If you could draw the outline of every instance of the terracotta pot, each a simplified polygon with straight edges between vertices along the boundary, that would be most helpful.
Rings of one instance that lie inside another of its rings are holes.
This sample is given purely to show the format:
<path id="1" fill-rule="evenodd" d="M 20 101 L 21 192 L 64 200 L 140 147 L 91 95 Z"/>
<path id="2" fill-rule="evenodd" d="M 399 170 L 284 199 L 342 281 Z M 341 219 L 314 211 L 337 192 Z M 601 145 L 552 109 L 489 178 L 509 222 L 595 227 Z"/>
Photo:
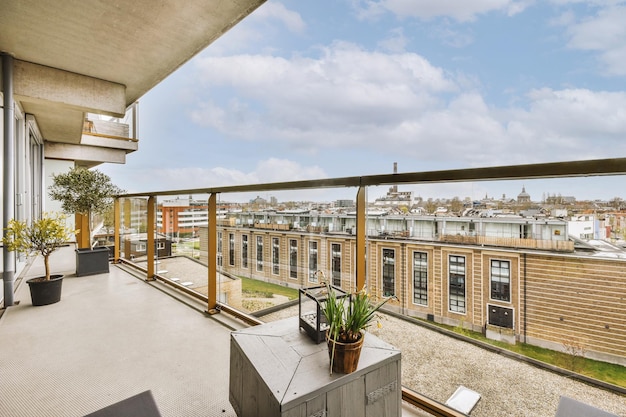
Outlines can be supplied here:
<path id="1" fill-rule="evenodd" d="M 327 337 L 327 342 L 329 354 L 329 359 L 331 360 L 332 372 L 343 373 L 347 374 L 353 372 L 357 369 L 364 338 L 364 333 L 361 331 L 361 336 L 358 341 L 350 343 L 345 343 L 332 340 Z M 333 353 L 333 348 L 334 350 L 334 356 Z"/>

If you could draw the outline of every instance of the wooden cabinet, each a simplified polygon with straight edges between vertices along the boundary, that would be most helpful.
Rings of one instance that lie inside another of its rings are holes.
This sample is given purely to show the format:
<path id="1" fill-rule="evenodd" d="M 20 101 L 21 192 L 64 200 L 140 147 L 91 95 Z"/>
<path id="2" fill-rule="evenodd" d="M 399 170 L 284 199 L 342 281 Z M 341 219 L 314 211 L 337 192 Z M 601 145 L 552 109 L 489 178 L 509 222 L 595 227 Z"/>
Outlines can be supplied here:
<path id="1" fill-rule="evenodd" d="M 392 416 L 401 417 L 401 355 L 399 350 L 367 332 L 357 370 L 350 374 L 330 374 L 327 344 L 315 344 L 299 327 L 298 316 L 238 331 L 231 333 L 229 399 L 239 417 L 260 416 L 303 417 L 364 416 L 379 417 Z"/>

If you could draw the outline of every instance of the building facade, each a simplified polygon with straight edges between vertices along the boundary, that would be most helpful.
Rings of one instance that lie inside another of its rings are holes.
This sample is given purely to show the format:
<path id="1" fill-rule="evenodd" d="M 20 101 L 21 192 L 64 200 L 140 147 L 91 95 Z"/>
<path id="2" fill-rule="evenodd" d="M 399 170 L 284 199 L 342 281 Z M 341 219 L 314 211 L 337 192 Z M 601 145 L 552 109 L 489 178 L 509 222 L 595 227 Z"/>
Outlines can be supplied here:
<path id="1" fill-rule="evenodd" d="M 190 199 L 178 199 L 165 201 L 159 205 L 156 215 L 157 217 L 157 231 L 174 239 L 183 238 L 195 238 L 199 227 L 208 225 L 208 207 L 206 202 L 201 202 Z"/>
<path id="2" fill-rule="evenodd" d="M 478 239 L 495 225 L 481 224 L 482 235 L 442 235 L 430 240 L 400 234 L 384 235 L 369 234 L 367 249 L 367 289 L 375 297 L 397 296 L 399 300 L 389 302 L 387 306 L 402 314 L 455 326 L 461 326 L 485 333 L 490 338 L 514 343 L 519 341 L 559 350 L 569 343 L 583 346 L 587 357 L 626 365 L 626 259 L 604 258 L 595 254 L 578 254 L 571 245 L 552 245 L 540 240 L 518 238 L 520 227 L 510 227 L 516 237 L 505 237 L 500 226 L 500 237 L 491 239 L 488 245 Z M 284 225 L 264 223 L 262 227 L 231 221 L 230 225 L 224 224 L 218 233 L 218 267 L 234 276 L 243 276 L 298 288 L 319 284 L 323 279 L 348 291 L 354 290 L 356 240 L 352 234 L 308 227 L 297 230 Z M 560 226 L 555 224 L 548 237 L 562 237 L 567 231 L 554 235 Z M 201 239 L 201 259 L 206 260 L 206 239 Z M 523 241 L 544 243 L 519 245 Z M 200 229 L 201 237 L 207 229 Z M 441 220 L 431 216 L 431 221 Z"/>

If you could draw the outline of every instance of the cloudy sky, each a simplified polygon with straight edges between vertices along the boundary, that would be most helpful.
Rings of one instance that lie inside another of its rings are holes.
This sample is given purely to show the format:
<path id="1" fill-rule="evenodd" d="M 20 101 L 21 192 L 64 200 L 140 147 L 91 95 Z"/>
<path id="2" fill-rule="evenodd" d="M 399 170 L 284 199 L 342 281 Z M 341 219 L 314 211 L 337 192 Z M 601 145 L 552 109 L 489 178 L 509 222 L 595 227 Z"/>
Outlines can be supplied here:
<path id="1" fill-rule="evenodd" d="M 140 100 L 140 150 L 128 156 L 126 165 L 103 165 L 99 168 L 129 192 L 164 190 L 391 173 L 395 161 L 400 172 L 408 172 L 617 157 L 626 155 L 626 0 L 270 0 Z M 573 195 L 581 199 L 626 197 L 625 177 L 585 180 L 458 184 L 413 187 L 421 197 L 453 197 L 516 196 L 524 185 L 535 201 L 549 194 Z"/>

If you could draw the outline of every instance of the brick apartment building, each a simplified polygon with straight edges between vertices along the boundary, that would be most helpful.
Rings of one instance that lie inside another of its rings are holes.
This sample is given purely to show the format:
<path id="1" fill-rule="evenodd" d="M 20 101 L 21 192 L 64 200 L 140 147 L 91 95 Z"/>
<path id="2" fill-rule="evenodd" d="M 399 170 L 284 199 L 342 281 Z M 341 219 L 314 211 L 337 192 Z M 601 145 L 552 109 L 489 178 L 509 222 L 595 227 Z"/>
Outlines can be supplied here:
<path id="1" fill-rule="evenodd" d="M 484 333 L 490 338 L 514 343 L 518 341 L 559 350 L 567 344 L 583 346 L 587 357 L 626 365 L 626 256 L 612 254 L 610 258 L 597 251 L 579 252 L 567 238 L 566 222 L 549 224 L 545 219 L 532 225 L 525 221 L 501 223 L 498 236 L 488 236 L 492 226 L 486 221 L 472 229 L 464 228 L 466 233 L 443 234 L 441 226 L 429 225 L 440 232 L 429 237 L 415 238 L 416 224 L 409 230 L 389 232 L 394 219 L 384 218 L 387 232 L 372 233 L 368 224 L 367 267 L 367 290 L 375 297 L 394 295 L 400 300 L 387 303 L 389 307 L 400 313 L 454 326 L 461 325 Z M 354 290 L 356 243 L 349 224 L 330 232 L 320 219 L 305 226 L 306 218 L 297 222 L 267 223 L 233 221 L 221 223 L 222 228 L 218 235 L 218 265 L 226 272 L 297 288 L 319 284 L 321 270 L 328 281 L 346 290 Z M 206 228 L 201 228 L 201 259 L 206 260 L 207 247 Z M 443 222 L 440 218 L 431 217 L 424 222 Z M 515 230 L 508 236 L 503 230 Z M 335 215 L 331 222 L 339 221 Z"/>

